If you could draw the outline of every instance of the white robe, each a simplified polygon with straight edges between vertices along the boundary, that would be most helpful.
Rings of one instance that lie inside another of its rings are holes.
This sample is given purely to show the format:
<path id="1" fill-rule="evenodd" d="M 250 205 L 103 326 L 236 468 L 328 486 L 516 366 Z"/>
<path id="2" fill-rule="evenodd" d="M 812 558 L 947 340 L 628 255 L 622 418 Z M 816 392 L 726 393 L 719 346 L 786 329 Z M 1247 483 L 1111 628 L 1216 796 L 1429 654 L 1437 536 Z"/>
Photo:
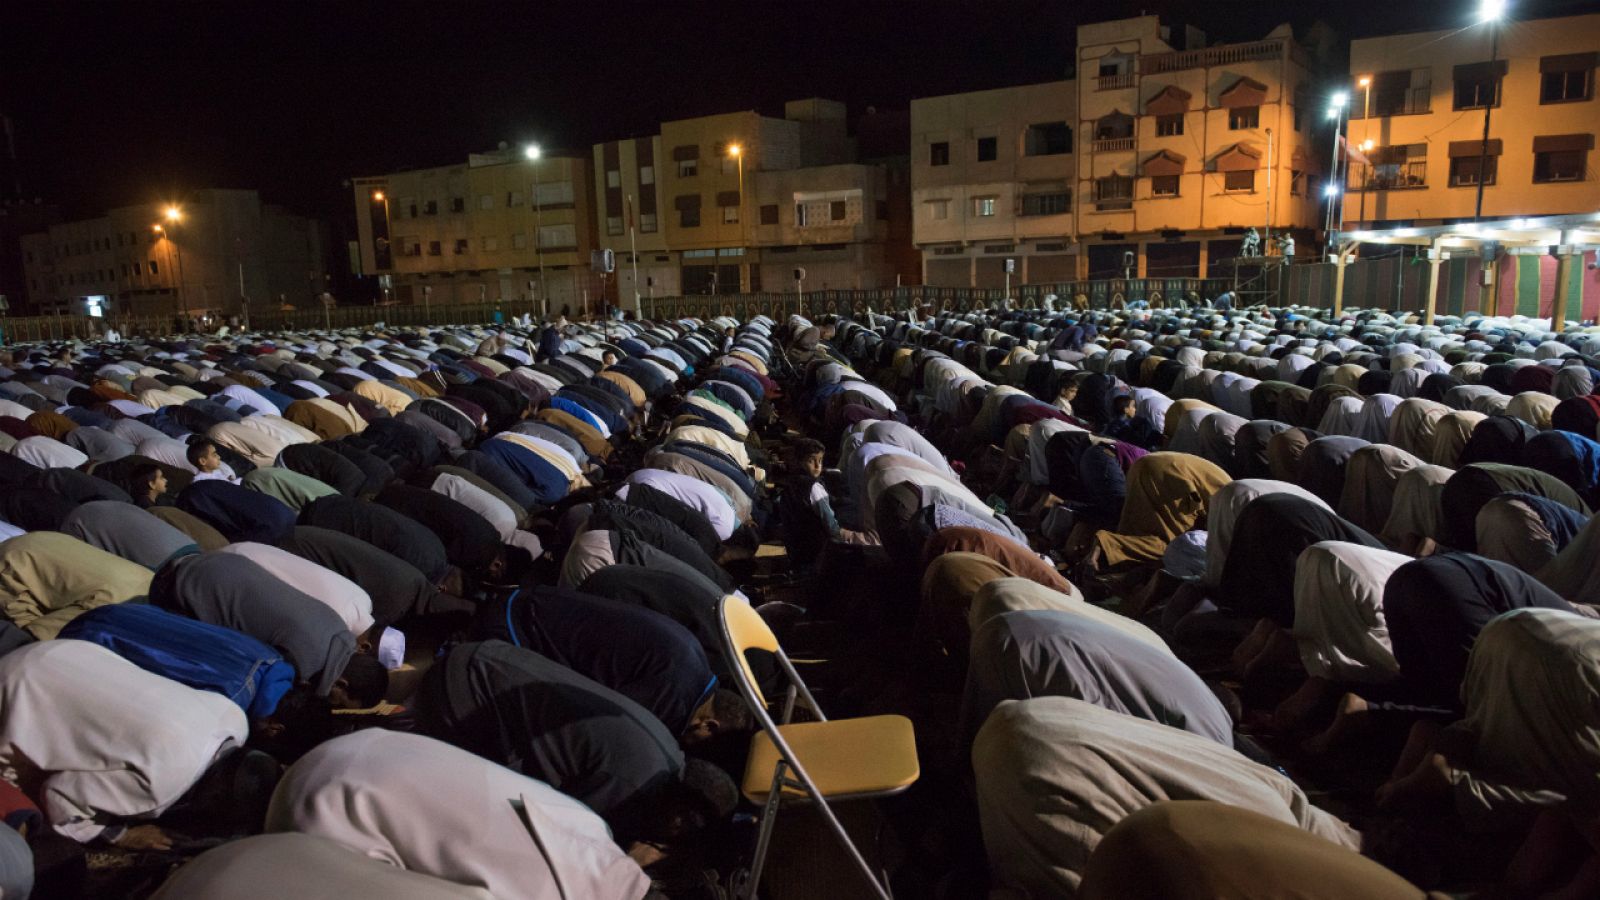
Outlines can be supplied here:
<path id="1" fill-rule="evenodd" d="M 647 875 L 614 843 L 605 823 L 584 805 L 545 784 L 441 742 L 422 736 L 369 728 L 323 743 L 289 768 L 276 789 L 266 819 L 266 831 L 296 831 L 329 839 L 365 856 L 463 885 L 483 888 L 498 900 L 558 900 L 562 898 L 641 898 L 651 886 Z M 525 808 L 532 832 L 515 807 Z"/>
<path id="2" fill-rule="evenodd" d="M 350 898 L 380 897 L 384 900 L 494 900 L 490 892 L 403 870 L 353 852 L 334 842 L 303 834 L 288 833 L 252 836 L 213 848 L 174 871 L 151 900 L 199 900 L 203 898 L 225 898 L 229 900 L 346 900 Z"/>
<path id="3" fill-rule="evenodd" d="M 1384 588 L 1391 573 L 1412 559 L 1405 555 L 1345 542 L 1322 541 L 1304 550 L 1296 562 L 1294 586 L 1294 634 L 1307 675 L 1338 681 L 1376 683 L 1392 680 L 1400 671 L 1394 657 L 1383 611 Z"/>
<path id="4" fill-rule="evenodd" d="M 238 542 L 220 548 L 217 552 L 231 553 L 249 559 L 286 584 L 322 602 L 339 615 L 351 632 L 359 637 L 374 625 L 371 596 L 355 582 L 336 572 L 309 560 L 270 545 L 253 542 Z"/>
<path id="5" fill-rule="evenodd" d="M 243 743 L 248 733 L 247 719 L 238 705 L 220 694 L 194 689 L 146 671 L 106 649 L 86 641 L 60 640 L 29 644 L 0 658 L 0 768 L 11 778 L 24 758 L 43 772 L 39 803 L 50 825 L 64 835 L 86 843 L 106 828 L 96 817 L 153 818 L 167 809 L 195 784 L 226 746 Z"/>

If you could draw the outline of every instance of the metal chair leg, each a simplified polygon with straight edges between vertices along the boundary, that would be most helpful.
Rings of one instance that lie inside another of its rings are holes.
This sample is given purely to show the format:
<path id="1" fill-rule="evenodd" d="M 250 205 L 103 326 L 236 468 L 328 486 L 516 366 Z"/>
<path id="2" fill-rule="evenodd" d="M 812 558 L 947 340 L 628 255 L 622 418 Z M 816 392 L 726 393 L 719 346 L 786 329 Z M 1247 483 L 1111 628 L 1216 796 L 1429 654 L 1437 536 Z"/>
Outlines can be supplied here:
<path id="1" fill-rule="evenodd" d="M 761 877 L 784 787 L 787 781 L 785 774 L 786 762 L 780 759 L 775 766 L 773 779 L 763 813 L 755 853 L 747 883 L 748 891 L 741 896 L 739 900 L 753 900 L 759 887 Z"/>

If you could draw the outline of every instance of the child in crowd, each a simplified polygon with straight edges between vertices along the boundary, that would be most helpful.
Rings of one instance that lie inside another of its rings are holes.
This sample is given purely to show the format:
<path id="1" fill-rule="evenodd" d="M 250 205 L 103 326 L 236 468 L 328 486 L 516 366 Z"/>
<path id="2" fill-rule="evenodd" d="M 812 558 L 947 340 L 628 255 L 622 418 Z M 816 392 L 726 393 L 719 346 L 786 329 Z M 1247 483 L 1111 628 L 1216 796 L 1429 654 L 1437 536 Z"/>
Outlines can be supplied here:
<path id="1" fill-rule="evenodd" d="M 843 528 L 836 517 L 829 494 L 821 479 L 824 468 L 824 445 L 812 438 L 800 438 L 790 444 L 786 457 L 788 474 L 784 482 L 782 505 L 785 542 L 791 561 L 798 567 L 808 567 L 813 564 L 830 541 L 854 544 L 877 544 L 872 534 Z"/>
<path id="2" fill-rule="evenodd" d="M 1076 380 L 1069 376 L 1060 379 L 1057 397 L 1054 404 L 1057 409 L 1070 415 L 1073 414 L 1073 402 L 1079 391 Z"/>
<path id="3" fill-rule="evenodd" d="M 1103 430 L 1102 435 L 1149 450 L 1159 447 L 1162 440 L 1161 432 L 1145 419 L 1136 416 L 1136 405 L 1134 397 L 1130 394 L 1120 394 L 1112 399 L 1113 416 Z"/>
<path id="4" fill-rule="evenodd" d="M 222 461 L 216 445 L 212 440 L 203 439 L 194 442 L 188 448 L 186 453 L 188 461 L 196 470 L 195 480 L 224 480 L 235 483 L 239 481 L 230 467 Z"/>
<path id="5" fill-rule="evenodd" d="M 170 504 L 170 499 L 165 496 L 168 489 L 168 482 L 162 469 L 159 465 L 151 463 L 142 465 L 133 471 L 131 478 L 133 499 L 138 506 L 145 508 L 153 506 Z"/>

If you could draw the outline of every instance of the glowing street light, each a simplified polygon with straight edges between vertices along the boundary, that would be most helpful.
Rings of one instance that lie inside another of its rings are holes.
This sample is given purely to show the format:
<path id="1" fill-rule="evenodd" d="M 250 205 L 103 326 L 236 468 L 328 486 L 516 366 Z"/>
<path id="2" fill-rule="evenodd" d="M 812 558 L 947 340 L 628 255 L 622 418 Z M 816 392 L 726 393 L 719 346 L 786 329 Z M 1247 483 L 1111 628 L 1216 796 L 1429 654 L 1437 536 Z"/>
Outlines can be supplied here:
<path id="1" fill-rule="evenodd" d="M 1350 98 L 1347 91 L 1338 91 L 1331 95 L 1327 118 L 1335 122 L 1334 137 L 1330 167 L 1331 176 L 1323 192 L 1330 200 L 1325 221 L 1325 230 L 1328 248 L 1335 246 L 1336 220 L 1338 229 L 1342 229 L 1343 221 L 1343 206 L 1340 202 L 1337 219 L 1334 214 L 1335 199 L 1342 195 L 1337 185 L 1343 177 L 1348 177 L 1349 158 L 1346 153 L 1346 176 L 1340 176 L 1340 155 L 1341 145 L 1344 141 L 1344 125 L 1345 109 Z"/>
<path id="2" fill-rule="evenodd" d="M 374 191 L 372 194 L 372 200 L 375 202 L 383 202 L 385 198 L 385 194 L 381 191 Z"/>
<path id="3" fill-rule="evenodd" d="M 1482 0 L 1479 11 L 1479 21 L 1485 23 L 1498 21 L 1504 16 L 1507 6 L 1506 0 Z"/>
<path id="4" fill-rule="evenodd" d="M 169 229 L 159 221 L 152 224 L 152 231 L 166 240 L 169 257 L 169 274 L 175 276 L 174 287 L 177 299 L 182 307 L 185 322 L 189 320 L 188 298 L 184 290 L 181 251 Z M 176 226 L 182 218 L 181 210 L 175 205 L 169 205 L 161 213 L 170 225 Z M 176 260 L 176 266 L 171 265 Z"/>
<path id="5" fill-rule="evenodd" d="M 539 166 L 533 166 L 532 204 L 534 211 L 534 246 L 540 283 L 540 296 L 542 313 L 548 313 L 548 290 L 542 255 L 542 199 L 540 195 Z M 537 163 L 542 157 L 541 147 L 534 142 L 524 145 L 523 154 L 526 160 Z"/>
<path id="6" fill-rule="evenodd" d="M 1359 87 L 1365 88 L 1370 86 L 1372 80 L 1370 76 L 1361 76 L 1357 83 Z"/>
<path id="7" fill-rule="evenodd" d="M 1361 145 L 1361 149 L 1364 153 L 1372 150 L 1376 143 L 1370 138 L 1363 141 Z"/>
<path id="8" fill-rule="evenodd" d="M 727 154 L 737 161 L 738 179 L 738 222 L 740 226 L 740 243 L 745 245 L 745 226 L 746 222 L 743 174 L 743 161 L 741 145 L 734 143 L 727 146 Z M 735 286 L 737 290 L 743 287 L 743 276 L 741 271 L 740 284 Z"/>

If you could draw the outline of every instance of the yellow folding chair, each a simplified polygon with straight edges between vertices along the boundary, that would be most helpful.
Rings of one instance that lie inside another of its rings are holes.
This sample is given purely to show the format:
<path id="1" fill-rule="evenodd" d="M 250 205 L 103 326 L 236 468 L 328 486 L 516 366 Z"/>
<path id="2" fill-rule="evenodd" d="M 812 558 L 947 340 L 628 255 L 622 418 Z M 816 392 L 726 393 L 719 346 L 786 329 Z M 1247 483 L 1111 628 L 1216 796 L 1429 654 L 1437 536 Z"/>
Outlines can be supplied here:
<path id="1" fill-rule="evenodd" d="M 764 806 L 755 855 L 747 881 L 735 887 L 735 895 L 743 900 L 755 897 L 779 807 L 782 802 L 813 802 L 880 899 L 891 900 L 887 877 L 874 871 L 829 807 L 829 801 L 864 799 L 896 795 L 908 789 L 920 775 L 912 723 L 903 716 L 887 715 L 828 721 L 763 619 L 746 601 L 728 595 L 719 604 L 723 643 L 741 693 L 763 727 L 754 735 L 741 790 L 750 801 Z M 773 652 L 788 682 L 780 723 L 773 721 L 765 698 L 749 667 L 746 649 Z M 818 721 L 790 723 L 797 699 L 803 701 Z"/>

